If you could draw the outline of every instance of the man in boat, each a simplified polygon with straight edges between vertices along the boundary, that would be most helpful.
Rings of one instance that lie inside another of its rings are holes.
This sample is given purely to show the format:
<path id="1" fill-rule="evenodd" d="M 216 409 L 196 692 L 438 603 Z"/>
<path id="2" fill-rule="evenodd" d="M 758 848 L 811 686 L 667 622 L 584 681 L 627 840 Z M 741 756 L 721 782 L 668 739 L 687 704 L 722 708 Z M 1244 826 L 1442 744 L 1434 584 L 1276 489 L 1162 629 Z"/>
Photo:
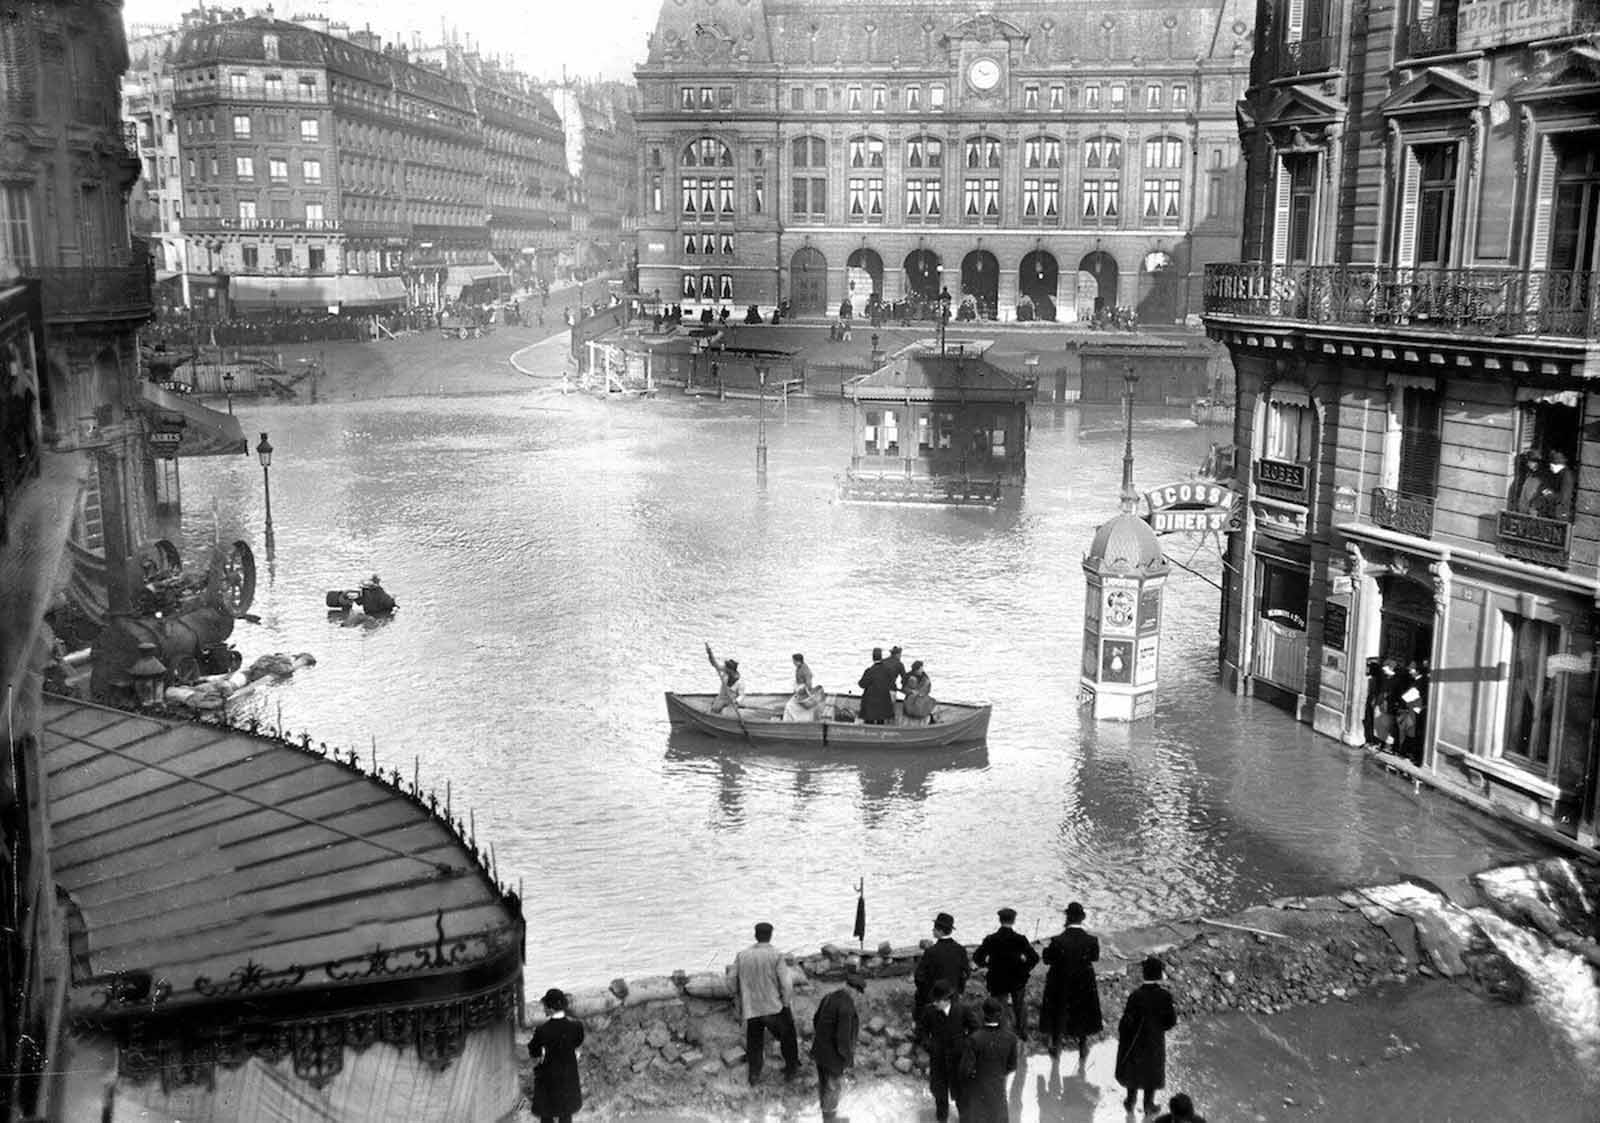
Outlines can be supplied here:
<path id="1" fill-rule="evenodd" d="M 364 611 L 373 616 L 386 615 L 393 612 L 396 606 L 396 600 L 382 587 L 379 575 L 373 574 L 361 584 L 359 601 Z"/>
<path id="2" fill-rule="evenodd" d="M 896 680 L 889 672 L 881 648 L 873 648 L 872 653 L 873 663 L 863 673 L 858 683 L 862 691 L 859 719 L 866 724 L 884 724 L 894 719 L 894 708 L 892 688 Z"/>
<path id="3" fill-rule="evenodd" d="M 903 691 L 906 668 L 901 659 L 902 648 L 896 645 L 891 647 L 889 657 L 884 662 L 885 673 L 892 691 Z"/>
<path id="4" fill-rule="evenodd" d="M 706 654 L 713 668 L 718 673 L 720 685 L 717 697 L 710 707 L 710 712 L 719 715 L 730 708 L 734 717 L 739 718 L 739 705 L 743 691 L 743 687 L 736 660 L 729 658 L 719 665 L 708 642 L 705 645 Z"/>

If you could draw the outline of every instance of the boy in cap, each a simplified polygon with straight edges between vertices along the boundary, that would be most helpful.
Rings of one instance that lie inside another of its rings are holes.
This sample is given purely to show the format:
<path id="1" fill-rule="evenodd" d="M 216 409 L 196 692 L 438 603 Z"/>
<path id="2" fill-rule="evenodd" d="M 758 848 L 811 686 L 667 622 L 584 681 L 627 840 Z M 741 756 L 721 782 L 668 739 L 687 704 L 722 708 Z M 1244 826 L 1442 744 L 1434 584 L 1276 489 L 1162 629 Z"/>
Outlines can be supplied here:
<path id="1" fill-rule="evenodd" d="M 1003 1024 L 1004 1008 L 999 998 L 991 997 L 984 1001 L 982 1009 L 982 1026 L 967 1038 L 961 1068 L 961 1088 L 960 1111 L 962 1123 L 1007 1123 L 1009 1112 L 1006 1091 L 1006 1077 L 1016 1069 L 1019 1041 Z"/>
<path id="2" fill-rule="evenodd" d="M 846 970 L 845 985 L 833 991 L 823 998 L 814 1016 L 813 1024 L 814 1036 L 811 1053 L 817 1067 L 819 1096 L 822 1119 L 827 1123 L 840 1119 L 837 1112 L 841 1096 L 841 1084 L 844 1071 L 853 1066 L 853 1053 L 859 1030 L 859 1017 L 851 991 L 864 992 L 866 985 L 865 975 L 853 967 Z"/>
<path id="3" fill-rule="evenodd" d="M 1010 1005 L 1013 1030 L 1020 1040 L 1027 1037 L 1026 988 L 1029 977 L 1040 956 L 1026 936 L 1014 930 L 1016 911 L 1008 907 L 998 910 L 999 929 L 986 937 L 973 956 L 974 966 L 987 968 L 987 985 L 989 994 Z"/>
<path id="4" fill-rule="evenodd" d="M 922 953 L 914 973 L 915 990 L 915 1005 L 918 1010 L 929 1001 L 934 982 L 942 979 L 950 984 L 953 995 L 959 997 L 964 991 L 971 970 L 967 950 L 953 939 L 954 920 L 950 914 L 942 912 L 935 917 L 933 928 L 936 941 Z"/>

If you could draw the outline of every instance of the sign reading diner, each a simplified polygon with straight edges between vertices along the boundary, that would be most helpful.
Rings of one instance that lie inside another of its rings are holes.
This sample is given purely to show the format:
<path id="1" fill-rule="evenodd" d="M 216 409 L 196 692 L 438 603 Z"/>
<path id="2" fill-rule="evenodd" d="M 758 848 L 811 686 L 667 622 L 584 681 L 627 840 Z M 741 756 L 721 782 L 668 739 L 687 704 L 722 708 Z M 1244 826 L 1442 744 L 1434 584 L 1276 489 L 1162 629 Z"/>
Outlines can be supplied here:
<path id="1" fill-rule="evenodd" d="M 1466 0 L 1460 6 L 1457 23 L 1457 49 L 1464 51 L 1558 36 L 1569 33 L 1574 25 L 1579 0 Z"/>
<path id="2" fill-rule="evenodd" d="M 1222 532 L 1234 529 L 1239 509 L 1239 494 L 1227 485 L 1209 481 L 1187 481 L 1149 490 L 1145 497 L 1150 509 L 1148 520 L 1156 534 L 1196 532 Z"/>

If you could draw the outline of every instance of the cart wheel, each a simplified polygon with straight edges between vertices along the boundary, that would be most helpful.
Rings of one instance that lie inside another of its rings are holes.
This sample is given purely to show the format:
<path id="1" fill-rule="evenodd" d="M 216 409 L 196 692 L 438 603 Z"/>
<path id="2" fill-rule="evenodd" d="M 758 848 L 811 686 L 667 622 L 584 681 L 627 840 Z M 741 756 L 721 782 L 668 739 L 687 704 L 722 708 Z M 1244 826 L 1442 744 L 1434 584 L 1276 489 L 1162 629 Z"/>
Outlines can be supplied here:
<path id="1" fill-rule="evenodd" d="M 236 618 L 244 617 L 253 602 L 256 585 L 256 566 L 252 550 L 247 543 L 237 539 L 221 560 L 221 586 L 219 591 L 223 607 Z"/>

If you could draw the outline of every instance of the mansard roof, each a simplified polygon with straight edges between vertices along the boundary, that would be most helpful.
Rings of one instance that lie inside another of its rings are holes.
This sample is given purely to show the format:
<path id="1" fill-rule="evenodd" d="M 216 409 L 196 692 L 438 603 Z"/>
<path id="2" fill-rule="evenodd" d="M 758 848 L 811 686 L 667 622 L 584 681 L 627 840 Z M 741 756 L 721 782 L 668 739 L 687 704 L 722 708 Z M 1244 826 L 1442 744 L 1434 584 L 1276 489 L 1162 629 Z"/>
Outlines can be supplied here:
<path id="1" fill-rule="evenodd" d="M 198 26 L 184 32 L 174 55 L 174 63 L 178 66 L 211 62 L 264 63 L 270 61 L 264 43 L 265 33 L 277 35 L 277 60 L 285 64 L 324 66 L 327 61 L 325 36 L 305 26 L 265 17 L 252 17 L 246 19 Z"/>
<path id="2" fill-rule="evenodd" d="M 651 37 L 647 64 L 713 68 L 771 62 L 790 67 L 845 65 L 914 68 L 945 65 L 949 51 L 971 37 L 986 42 L 1008 41 L 1019 53 L 1017 67 L 1042 69 L 1169 60 L 1234 59 L 1250 51 L 1254 10 L 1245 0 L 1202 0 L 1175 7 L 1164 0 L 1129 0 L 1114 6 L 1075 0 L 997 0 L 976 14 L 971 0 L 664 0 L 656 31 Z"/>

